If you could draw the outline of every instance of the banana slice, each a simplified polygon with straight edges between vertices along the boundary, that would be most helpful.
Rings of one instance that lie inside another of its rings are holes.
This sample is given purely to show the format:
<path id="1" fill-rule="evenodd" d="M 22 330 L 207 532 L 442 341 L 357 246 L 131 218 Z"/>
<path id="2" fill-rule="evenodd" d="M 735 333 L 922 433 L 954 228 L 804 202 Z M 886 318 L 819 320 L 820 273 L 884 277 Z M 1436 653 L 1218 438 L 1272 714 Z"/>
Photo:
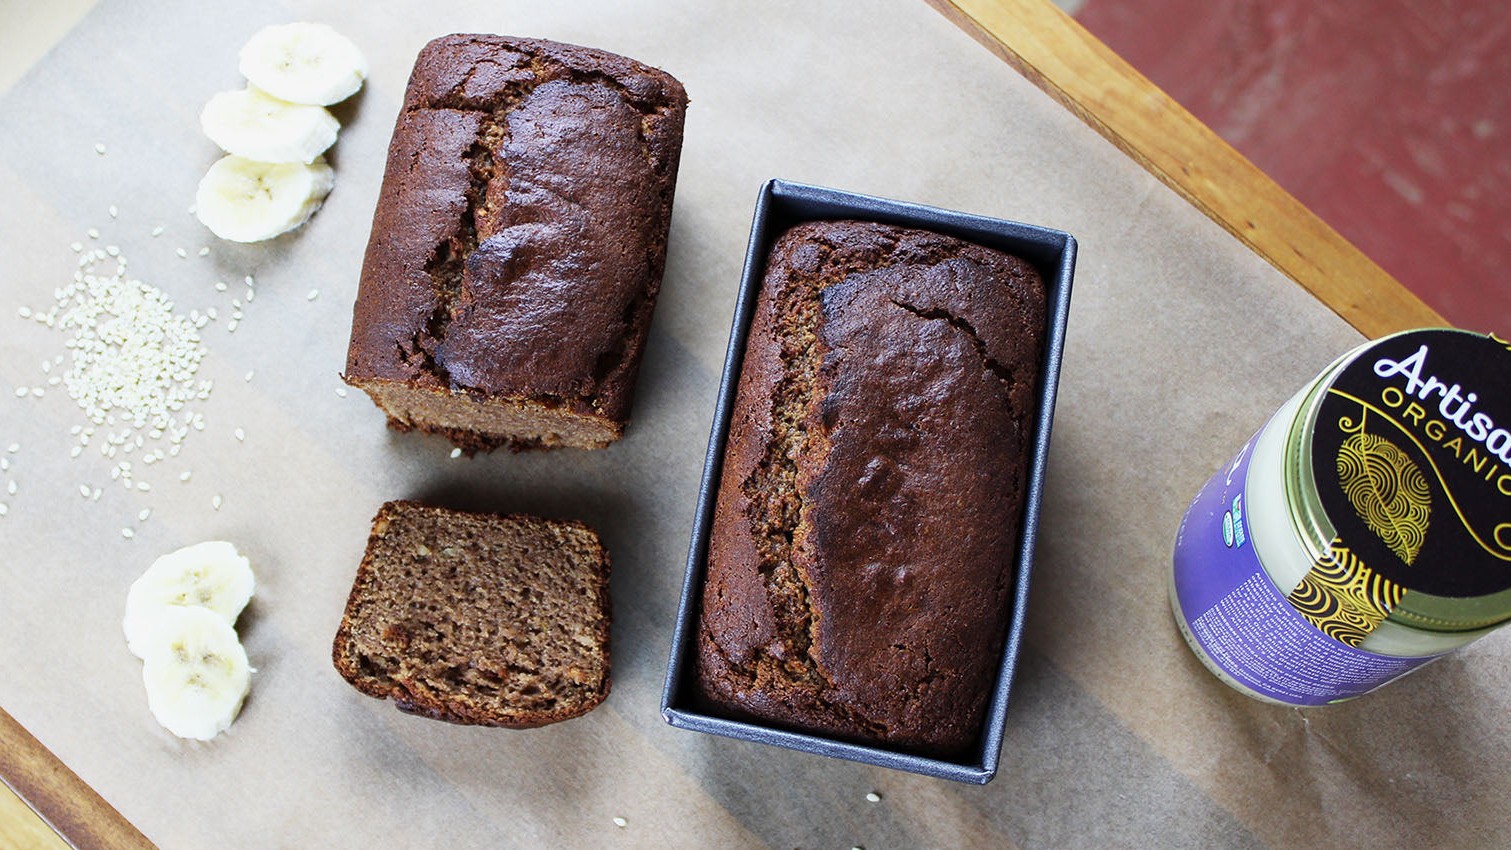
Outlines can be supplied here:
<path id="1" fill-rule="evenodd" d="M 213 96 L 202 110 L 200 118 L 203 131 L 213 141 L 228 153 L 265 163 L 311 163 L 336 141 L 340 125 L 336 118 L 323 107 L 292 103 L 271 96 L 252 86 L 242 90 L 222 92 Z"/>
<path id="2" fill-rule="evenodd" d="M 319 157 L 312 163 L 265 163 L 230 154 L 216 162 L 201 181 L 196 194 L 195 208 L 198 219 L 220 238 L 240 242 L 254 242 L 269 239 L 300 226 L 317 210 L 334 185 L 333 170 Z"/>
<path id="3" fill-rule="evenodd" d="M 277 97 L 290 102 L 323 106 L 339 102 L 359 90 L 368 73 L 367 61 L 355 44 L 327 25 L 312 23 L 292 23 L 267 27 L 252 36 L 240 52 L 239 70 L 257 87 Z"/>
<path id="4" fill-rule="evenodd" d="M 158 558 L 133 584 L 128 592 L 123 627 L 130 651 L 139 658 L 146 658 L 148 642 L 166 612 L 185 607 L 207 608 L 229 626 L 233 624 L 254 593 L 255 581 L 248 559 L 238 554 L 233 544 L 222 541 L 209 541 L 183 548 Z"/>
<path id="5" fill-rule="evenodd" d="M 143 675 L 150 710 L 160 724 L 178 737 L 208 741 L 227 729 L 237 716 L 251 685 L 249 660 L 231 625 L 213 611 L 195 607 L 173 607 L 162 610 L 146 642 Z"/>

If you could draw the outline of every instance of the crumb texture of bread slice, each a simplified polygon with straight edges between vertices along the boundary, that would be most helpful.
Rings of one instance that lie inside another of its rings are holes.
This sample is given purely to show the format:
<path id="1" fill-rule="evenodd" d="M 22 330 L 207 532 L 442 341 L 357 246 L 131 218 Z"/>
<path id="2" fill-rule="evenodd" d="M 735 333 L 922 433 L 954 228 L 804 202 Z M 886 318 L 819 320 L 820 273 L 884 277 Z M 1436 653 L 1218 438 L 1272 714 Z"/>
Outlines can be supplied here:
<path id="1" fill-rule="evenodd" d="M 334 643 L 333 658 L 337 671 L 362 693 L 392 700 L 403 711 L 456 723 L 521 728 L 539 726 L 583 715 L 606 699 L 610 684 L 608 558 L 595 532 L 581 523 L 457 511 L 408 501 L 387 502 L 378 513 Z"/>

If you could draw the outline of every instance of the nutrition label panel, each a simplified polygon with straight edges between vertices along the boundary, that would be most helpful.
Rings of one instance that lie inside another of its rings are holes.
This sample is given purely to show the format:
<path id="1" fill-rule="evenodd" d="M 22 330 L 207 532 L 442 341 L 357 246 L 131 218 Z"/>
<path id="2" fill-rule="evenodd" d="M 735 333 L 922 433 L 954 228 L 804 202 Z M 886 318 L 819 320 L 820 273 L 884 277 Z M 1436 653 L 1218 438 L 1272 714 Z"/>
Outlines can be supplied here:
<path id="1" fill-rule="evenodd" d="M 1207 650 L 1213 661 L 1246 686 L 1299 703 L 1322 704 L 1363 694 L 1420 665 L 1424 659 L 1391 657 L 1351 649 L 1330 638 L 1293 613 L 1277 610 L 1278 593 L 1264 575 L 1254 575 L 1190 623 L 1193 634 Z"/>

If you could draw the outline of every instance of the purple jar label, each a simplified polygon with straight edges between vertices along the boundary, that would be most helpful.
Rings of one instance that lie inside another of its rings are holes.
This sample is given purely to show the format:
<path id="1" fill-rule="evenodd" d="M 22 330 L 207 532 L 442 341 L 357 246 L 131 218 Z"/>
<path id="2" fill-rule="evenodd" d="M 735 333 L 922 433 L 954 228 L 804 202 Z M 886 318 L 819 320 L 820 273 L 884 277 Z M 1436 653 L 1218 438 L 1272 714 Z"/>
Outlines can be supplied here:
<path id="1" fill-rule="evenodd" d="M 1297 610 L 1265 572 L 1252 544 L 1245 494 L 1250 452 L 1258 436 L 1245 445 L 1233 462 L 1214 475 L 1193 500 L 1178 531 L 1174 555 L 1174 590 L 1183 627 L 1211 664 L 1250 691 L 1281 702 L 1296 705 L 1321 705 L 1351 698 L 1369 692 L 1439 656 L 1403 657 L 1381 655 L 1349 646 L 1323 632 Z"/>

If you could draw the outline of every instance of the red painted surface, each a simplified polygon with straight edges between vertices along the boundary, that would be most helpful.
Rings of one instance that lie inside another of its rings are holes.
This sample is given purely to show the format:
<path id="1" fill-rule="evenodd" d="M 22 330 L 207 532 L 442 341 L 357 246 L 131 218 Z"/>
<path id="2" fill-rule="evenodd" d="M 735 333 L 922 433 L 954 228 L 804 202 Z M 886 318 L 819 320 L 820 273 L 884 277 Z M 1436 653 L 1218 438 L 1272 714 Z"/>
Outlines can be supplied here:
<path id="1" fill-rule="evenodd" d="M 1374 0 L 1368 3 L 1319 3 L 1314 0 L 1088 0 L 1077 14 L 1078 20 L 1456 326 L 1511 335 L 1511 9 L 1501 0 Z"/>

